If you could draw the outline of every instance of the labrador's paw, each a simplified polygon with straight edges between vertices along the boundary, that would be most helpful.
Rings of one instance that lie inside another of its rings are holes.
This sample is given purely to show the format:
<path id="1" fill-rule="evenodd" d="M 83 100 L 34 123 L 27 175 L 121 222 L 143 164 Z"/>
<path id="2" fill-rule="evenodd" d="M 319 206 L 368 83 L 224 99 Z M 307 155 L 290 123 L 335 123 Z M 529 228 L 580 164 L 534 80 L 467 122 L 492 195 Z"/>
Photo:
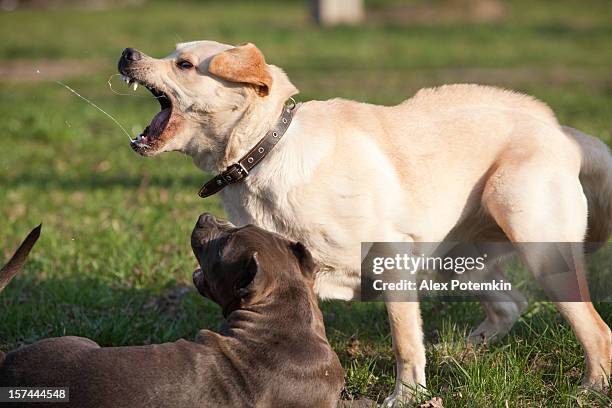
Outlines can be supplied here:
<path id="1" fill-rule="evenodd" d="M 389 396 L 383 401 L 382 407 L 387 408 L 399 408 L 411 406 L 413 404 L 417 401 L 417 397 L 414 392 L 409 387 L 404 386 L 399 389 L 397 389 Z"/>
<path id="2" fill-rule="evenodd" d="M 588 375 L 586 375 L 582 380 L 580 388 L 584 390 L 594 391 L 600 393 L 607 393 L 610 389 L 610 380 L 608 374 L 604 372 Z"/>
<path id="3" fill-rule="evenodd" d="M 506 335 L 510 331 L 514 324 L 526 309 L 529 304 L 525 301 L 519 301 L 517 302 L 500 302 L 496 303 L 490 307 L 489 312 L 494 314 L 494 318 L 489 316 L 474 330 L 469 335 L 467 341 L 470 344 L 476 344 L 489 343 L 497 341 Z"/>
<path id="4" fill-rule="evenodd" d="M 399 407 L 401 403 L 402 404 L 409 403 L 410 401 L 406 400 L 408 401 L 401 402 L 395 392 L 394 393 L 387 397 L 384 401 L 382 405 L 383 408 L 390 408 Z"/>

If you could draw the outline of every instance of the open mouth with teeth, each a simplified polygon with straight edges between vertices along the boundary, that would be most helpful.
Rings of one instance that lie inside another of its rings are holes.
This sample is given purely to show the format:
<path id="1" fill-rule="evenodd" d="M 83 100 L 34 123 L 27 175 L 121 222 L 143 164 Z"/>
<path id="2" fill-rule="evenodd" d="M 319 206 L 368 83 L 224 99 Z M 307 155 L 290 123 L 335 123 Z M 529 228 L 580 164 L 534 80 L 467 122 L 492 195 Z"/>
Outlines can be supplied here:
<path id="1" fill-rule="evenodd" d="M 151 85 L 122 74 L 122 78 L 135 92 L 139 84 L 146 87 L 158 101 L 160 105 L 160 110 L 152 119 L 150 123 L 131 143 L 131 147 L 137 152 L 144 155 L 150 155 L 155 153 L 171 136 L 172 130 L 176 128 L 173 112 L 172 100 L 168 95 L 159 89 Z"/>

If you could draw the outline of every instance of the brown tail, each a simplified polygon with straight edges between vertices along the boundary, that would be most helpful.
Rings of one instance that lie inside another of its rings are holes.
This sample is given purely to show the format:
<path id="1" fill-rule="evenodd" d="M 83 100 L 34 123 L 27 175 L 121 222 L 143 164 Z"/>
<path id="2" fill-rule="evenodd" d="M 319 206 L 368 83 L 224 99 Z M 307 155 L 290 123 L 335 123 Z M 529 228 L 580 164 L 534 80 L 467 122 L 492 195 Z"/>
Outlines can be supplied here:
<path id="1" fill-rule="evenodd" d="M 14 277 L 21 269 L 30 251 L 40 236 L 41 226 L 43 225 L 39 225 L 31 231 L 19 247 L 5 266 L 0 271 L 0 292 L 5 288 Z"/>
<path id="2" fill-rule="evenodd" d="M 582 163 L 580 173 L 580 179 L 588 204 L 588 226 L 585 249 L 589 252 L 594 252 L 606 243 L 612 233 L 612 157 L 606 144 L 596 138 L 569 127 L 562 126 L 564 133 L 577 141 L 582 151 Z"/>

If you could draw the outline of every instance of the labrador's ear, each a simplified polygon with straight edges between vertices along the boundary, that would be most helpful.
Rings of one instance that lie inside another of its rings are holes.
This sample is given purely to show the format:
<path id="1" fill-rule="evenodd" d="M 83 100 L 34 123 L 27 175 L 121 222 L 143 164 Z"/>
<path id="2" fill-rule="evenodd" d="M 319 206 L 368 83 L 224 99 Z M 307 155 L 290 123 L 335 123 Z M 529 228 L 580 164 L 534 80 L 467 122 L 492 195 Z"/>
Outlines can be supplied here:
<path id="1" fill-rule="evenodd" d="M 241 273 L 235 283 L 235 295 L 241 299 L 244 299 L 250 295 L 254 290 L 255 282 L 257 277 L 260 270 L 260 266 L 258 258 L 258 253 L 254 252 L 246 267 Z"/>
<path id="2" fill-rule="evenodd" d="M 246 43 L 215 55 L 210 61 L 208 70 L 212 74 L 231 82 L 244 83 L 250 84 L 254 86 L 259 96 L 267 96 L 272 85 L 272 78 L 267 68 L 263 54 L 256 46 L 251 43 Z"/>
<path id="3" fill-rule="evenodd" d="M 316 266 L 313 258 L 309 250 L 300 242 L 295 242 L 290 244 L 290 248 L 294 255 L 297 259 L 300 265 L 301 270 L 303 275 L 307 278 L 312 279 L 314 276 Z"/>

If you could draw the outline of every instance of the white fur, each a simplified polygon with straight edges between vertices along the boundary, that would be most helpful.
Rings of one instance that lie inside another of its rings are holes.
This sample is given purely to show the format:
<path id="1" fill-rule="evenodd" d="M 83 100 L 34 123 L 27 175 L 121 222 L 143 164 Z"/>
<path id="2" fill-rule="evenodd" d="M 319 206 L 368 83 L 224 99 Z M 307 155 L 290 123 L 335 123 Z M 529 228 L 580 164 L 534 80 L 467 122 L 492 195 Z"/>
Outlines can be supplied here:
<path id="1" fill-rule="evenodd" d="M 587 187 L 602 191 L 586 193 L 609 203 L 612 192 L 612 172 L 608 153 L 601 147 L 590 148 L 601 160 L 596 163 L 584 163 L 584 153 L 572 132 L 562 130 L 549 107 L 536 99 L 510 91 L 475 85 L 455 85 L 423 90 L 398 106 L 385 107 L 338 99 L 306 102 L 297 108 L 292 125 L 274 150 L 241 183 L 229 186 L 220 195 L 230 220 L 236 224 L 253 223 L 308 245 L 320 267 L 315 288 L 322 298 L 352 299 L 359 296 L 360 243 L 371 241 L 412 241 L 435 242 L 451 237 L 456 240 L 505 239 L 516 241 L 581 241 L 587 231 L 587 207 L 579 177 L 581 164 L 606 185 Z M 286 99 L 298 92 L 281 69 L 269 65 L 273 81 L 269 96 L 258 96 L 252 89 L 216 79 L 200 69 L 201 78 L 189 78 L 189 92 L 181 92 L 182 106 L 205 104 L 214 94 L 216 111 L 185 112 L 190 126 L 163 150 L 179 150 L 192 156 L 195 163 L 205 171 L 221 171 L 251 148 L 274 124 Z M 388 305 L 397 362 L 397 385 L 387 404 L 410 400 L 414 394 L 405 385 L 425 385 L 425 360 L 419 311 L 417 303 L 393 304 Z M 573 327 L 587 354 L 586 384 L 607 384 L 610 367 L 610 331 L 588 302 L 559 306 Z M 476 334 L 505 333 L 525 307 L 520 298 L 506 307 L 487 307 L 487 318 Z M 173 55 L 186 51 L 203 61 L 228 47 L 211 41 L 182 45 Z M 535 273 L 548 273 L 528 254 L 521 254 Z M 596 214 L 609 224 L 611 208 Z M 493 323 L 499 313 L 504 316 L 503 324 Z M 590 335 L 607 340 L 592 342 Z"/>

